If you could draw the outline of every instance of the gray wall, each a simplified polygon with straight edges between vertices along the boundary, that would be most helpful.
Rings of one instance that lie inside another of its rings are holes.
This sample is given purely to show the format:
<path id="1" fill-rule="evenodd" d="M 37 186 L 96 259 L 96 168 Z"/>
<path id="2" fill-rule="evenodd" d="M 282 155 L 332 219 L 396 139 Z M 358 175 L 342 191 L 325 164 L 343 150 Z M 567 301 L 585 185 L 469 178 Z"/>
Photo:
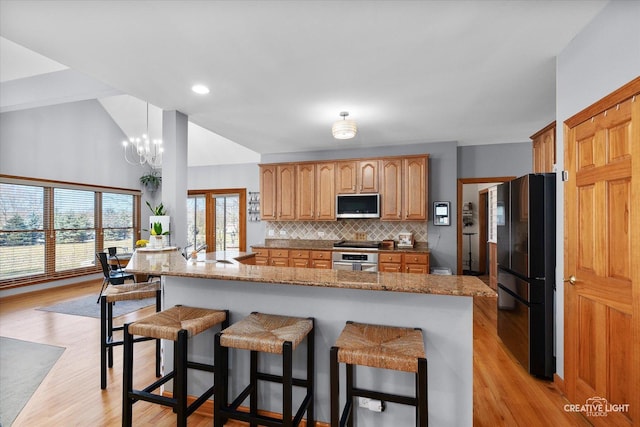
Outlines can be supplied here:
<path id="1" fill-rule="evenodd" d="M 640 2 L 613 0 L 603 10 L 560 54 L 557 61 L 557 128 L 556 132 L 557 150 L 557 162 L 560 170 L 564 162 L 563 122 L 608 94 L 637 77 L 640 73 L 640 38 L 638 30 L 640 19 Z M 557 216 L 556 325 L 556 360 L 557 374 L 564 379 L 564 285 L 562 281 L 564 274 L 564 196 L 562 183 L 558 180 L 557 203 Z"/>
<path id="2" fill-rule="evenodd" d="M 520 176 L 532 172 L 532 147 L 530 139 L 526 139 L 524 143 L 497 144 L 477 146 L 464 146 L 458 147 L 458 178 L 478 178 L 504 176 Z M 531 133 L 532 135 L 540 129 L 532 129 Z"/>
<path id="3" fill-rule="evenodd" d="M 189 190 L 203 190 L 229 188 L 246 188 L 247 192 L 259 192 L 259 169 L 257 164 L 253 163 L 246 164 L 222 165 L 193 167 L 188 168 L 188 174 L 187 181 Z M 265 226 L 264 222 L 251 222 L 247 221 L 247 250 L 252 245 L 263 241 L 265 234 Z"/>
<path id="4" fill-rule="evenodd" d="M 125 136 L 97 100 L 89 100 L 31 109 L 8 112 L 0 114 L 0 173 L 21 176 L 133 189 L 140 189 L 139 178 L 142 173 L 140 167 L 129 165 L 123 158 L 121 142 Z"/>

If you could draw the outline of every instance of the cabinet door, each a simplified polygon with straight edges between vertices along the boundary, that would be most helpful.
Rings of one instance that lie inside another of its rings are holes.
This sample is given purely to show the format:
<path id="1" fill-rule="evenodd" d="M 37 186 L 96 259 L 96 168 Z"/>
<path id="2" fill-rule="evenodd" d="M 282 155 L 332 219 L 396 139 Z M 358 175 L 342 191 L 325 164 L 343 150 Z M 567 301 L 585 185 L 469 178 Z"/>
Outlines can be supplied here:
<path id="1" fill-rule="evenodd" d="M 316 212 L 315 219 L 318 220 L 336 220 L 335 203 L 335 163 L 316 163 L 315 198 L 316 196 L 315 203 Z M 310 195 L 313 197 L 314 193 Z"/>
<path id="2" fill-rule="evenodd" d="M 271 261 L 271 266 L 280 267 L 289 267 L 289 259 L 287 258 L 272 258 Z"/>
<path id="3" fill-rule="evenodd" d="M 291 259 L 290 262 L 290 267 L 301 268 L 308 268 L 309 266 L 309 260 L 307 259 Z"/>
<path id="4" fill-rule="evenodd" d="M 382 160 L 381 181 L 381 186 L 380 190 L 381 196 L 381 220 L 402 220 L 402 162 L 400 159 Z"/>
<path id="5" fill-rule="evenodd" d="M 409 220 L 427 220 L 427 157 L 417 157 L 415 158 L 408 158 L 403 160 L 404 184 L 404 219 Z"/>
<path id="6" fill-rule="evenodd" d="M 260 166 L 260 199 L 261 219 L 266 220 L 274 220 L 277 218 L 276 211 L 276 171 L 277 167 L 274 165 L 266 165 L 264 166 Z"/>
<path id="7" fill-rule="evenodd" d="M 311 220 L 315 219 L 316 179 L 315 172 L 316 169 L 314 164 L 301 164 L 296 166 L 296 203 L 297 207 L 296 211 L 298 220 Z"/>
<path id="8" fill-rule="evenodd" d="M 276 195 L 277 217 L 278 220 L 295 220 L 295 166 L 291 164 L 277 165 L 277 180 Z"/>
<path id="9" fill-rule="evenodd" d="M 406 267 L 406 273 L 415 274 L 428 274 L 428 266 L 423 264 L 407 264 Z"/>
<path id="10" fill-rule="evenodd" d="M 332 267 L 332 261 L 330 260 L 321 260 L 315 259 L 313 260 L 312 261 L 312 268 L 323 269 L 331 269 Z"/>
<path id="11" fill-rule="evenodd" d="M 336 194 L 353 194 L 357 192 L 357 161 L 350 161 L 346 162 L 336 162 Z"/>
<path id="12" fill-rule="evenodd" d="M 379 190 L 379 161 L 377 160 L 358 161 L 357 191 L 361 193 L 377 193 Z"/>

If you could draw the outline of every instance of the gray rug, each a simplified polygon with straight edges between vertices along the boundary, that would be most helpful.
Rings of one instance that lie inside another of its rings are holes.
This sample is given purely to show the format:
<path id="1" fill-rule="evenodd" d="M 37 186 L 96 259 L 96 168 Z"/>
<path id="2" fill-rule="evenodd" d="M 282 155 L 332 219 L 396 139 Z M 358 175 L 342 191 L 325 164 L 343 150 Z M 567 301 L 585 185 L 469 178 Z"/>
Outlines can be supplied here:
<path id="1" fill-rule="evenodd" d="M 3 337 L 0 337 L 0 426 L 10 426 L 54 365 L 65 349 L 60 347 L 36 343 Z"/>
<path id="2" fill-rule="evenodd" d="M 87 317 L 100 318 L 100 304 L 96 302 L 98 296 L 90 295 L 79 299 L 67 301 L 49 306 L 37 308 L 39 310 Z M 132 312 L 147 306 L 155 304 L 155 298 L 148 298 L 143 300 L 121 301 L 116 302 L 113 307 L 113 316 L 115 317 Z"/>

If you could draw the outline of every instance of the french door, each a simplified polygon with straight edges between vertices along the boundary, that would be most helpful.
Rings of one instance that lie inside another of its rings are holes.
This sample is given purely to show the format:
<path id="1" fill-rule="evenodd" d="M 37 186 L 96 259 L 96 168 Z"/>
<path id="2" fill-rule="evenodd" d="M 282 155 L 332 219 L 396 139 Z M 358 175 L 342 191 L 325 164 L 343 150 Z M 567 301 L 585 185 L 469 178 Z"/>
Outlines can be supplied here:
<path id="1" fill-rule="evenodd" d="M 219 251 L 246 251 L 246 189 L 221 189 L 219 190 L 190 190 L 187 202 L 187 227 L 189 251 L 201 247 L 206 243 L 208 252 Z"/>

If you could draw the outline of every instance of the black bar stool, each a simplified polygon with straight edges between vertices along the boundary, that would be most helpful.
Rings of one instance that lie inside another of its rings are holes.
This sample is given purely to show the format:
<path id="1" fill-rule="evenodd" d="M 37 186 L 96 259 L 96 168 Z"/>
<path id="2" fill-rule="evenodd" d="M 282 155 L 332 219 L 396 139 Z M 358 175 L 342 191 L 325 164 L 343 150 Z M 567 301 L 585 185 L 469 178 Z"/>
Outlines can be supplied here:
<path id="1" fill-rule="evenodd" d="M 408 328 L 348 322 L 330 352 L 331 421 L 331 427 L 353 426 L 353 399 L 358 396 L 388 402 L 416 406 L 416 426 L 423 427 L 428 426 L 427 375 L 427 362 L 421 328 Z M 355 365 L 409 372 L 415 373 L 415 397 L 398 395 L 358 388 L 355 385 Z M 346 405 L 340 414 L 339 393 L 339 363 L 346 363 Z"/>
<path id="2" fill-rule="evenodd" d="M 123 344 L 123 340 L 115 340 L 113 337 L 115 331 L 123 330 L 125 326 L 113 327 L 113 306 L 115 302 L 122 301 L 140 300 L 155 297 L 156 312 L 161 311 L 161 291 L 160 282 L 150 282 L 148 283 L 140 283 L 117 285 L 118 286 L 110 285 L 101 293 L 100 300 L 101 325 L 100 340 L 101 368 L 101 389 L 106 389 L 107 385 L 107 366 L 112 369 L 113 365 L 113 347 L 119 346 Z M 156 340 L 156 376 L 160 377 L 160 339 Z M 143 338 L 135 339 L 134 342 L 146 341 L 154 338 L 144 337 Z"/>
<path id="3" fill-rule="evenodd" d="M 132 415 L 133 405 L 136 401 L 141 400 L 166 406 L 173 408 L 177 418 L 176 426 L 186 427 L 188 417 L 213 394 L 215 389 L 213 385 L 194 401 L 191 405 L 187 405 L 187 368 L 210 372 L 214 372 L 214 365 L 192 362 L 187 359 L 187 349 L 188 339 L 212 327 L 221 324 L 222 328 L 228 327 L 228 310 L 215 310 L 178 305 L 124 326 L 124 355 L 123 408 L 122 425 L 128 427 L 132 425 Z M 133 340 L 134 335 L 174 341 L 174 365 L 172 371 L 142 390 L 133 390 Z M 171 398 L 158 394 L 150 393 L 173 378 L 173 394 Z"/>
<path id="4" fill-rule="evenodd" d="M 305 411 L 307 415 L 307 426 L 311 427 L 315 426 L 314 409 L 314 319 L 273 315 L 254 312 L 242 320 L 219 332 L 215 338 L 215 358 L 216 362 L 215 381 L 217 387 L 214 398 L 214 427 L 222 427 L 229 418 L 246 422 L 253 426 L 299 426 Z M 250 350 L 250 384 L 229 404 L 228 397 L 228 352 L 229 348 Z M 281 383 L 283 388 L 282 419 L 258 414 L 258 381 L 265 381 Z M 281 354 L 283 367 L 281 376 L 258 372 L 258 352 Z M 293 378 L 292 352 L 307 336 L 307 356 L 306 379 Z M 306 388 L 306 394 L 294 417 L 292 403 L 293 386 Z M 237 409 L 249 397 L 250 402 L 249 412 L 242 412 Z"/>

